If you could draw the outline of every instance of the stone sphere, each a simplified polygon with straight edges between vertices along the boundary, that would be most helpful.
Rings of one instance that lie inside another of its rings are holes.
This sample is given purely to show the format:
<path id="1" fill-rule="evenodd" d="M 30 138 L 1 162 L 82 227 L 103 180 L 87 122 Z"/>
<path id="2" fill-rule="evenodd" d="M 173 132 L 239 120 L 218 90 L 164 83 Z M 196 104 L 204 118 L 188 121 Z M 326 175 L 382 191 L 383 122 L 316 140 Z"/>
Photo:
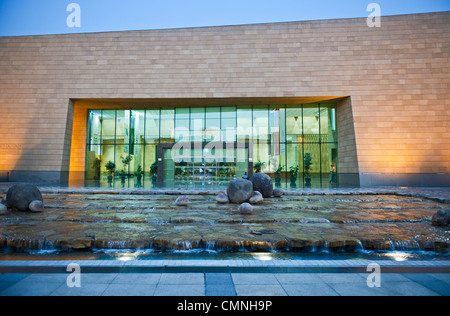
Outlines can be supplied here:
<path id="1" fill-rule="evenodd" d="M 273 183 L 271 177 L 266 174 L 262 172 L 256 172 L 251 179 L 251 181 L 253 184 L 253 190 L 258 191 L 261 193 L 264 198 L 271 197 L 273 193 Z"/>
<path id="2" fill-rule="evenodd" d="M 246 202 L 245 202 L 241 204 L 238 209 L 240 213 L 245 215 L 247 214 L 251 214 L 253 211 L 253 206 L 250 204 Z"/>
<path id="3" fill-rule="evenodd" d="M 29 210 L 33 212 L 39 212 L 43 211 L 44 207 L 44 206 L 43 202 L 39 200 L 34 200 L 36 201 L 32 201 L 29 205 Z"/>
<path id="4" fill-rule="evenodd" d="M 275 188 L 273 191 L 273 195 L 276 197 L 281 197 L 283 194 L 284 193 L 282 189 L 278 188 Z"/>
<path id="5" fill-rule="evenodd" d="M 447 210 L 440 210 L 432 216 L 432 225 L 435 226 L 445 226 L 450 225 L 450 209 L 445 209 Z"/>
<path id="6" fill-rule="evenodd" d="M 178 206 L 187 206 L 189 202 L 189 199 L 185 196 L 181 196 L 177 198 L 175 202 Z"/>
<path id="7" fill-rule="evenodd" d="M 43 203 L 43 199 L 40 190 L 36 186 L 29 184 L 18 184 L 11 187 L 7 192 L 6 201 L 8 208 L 15 209 L 21 211 L 28 211 L 30 203 L 34 201 L 39 201 Z"/>
<path id="8" fill-rule="evenodd" d="M 249 200 L 249 203 L 253 204 L 257 204 L 262 203 L 264 199 L 263 198 L 262 194 L 258 191 L 254 191 L 253 195 L 252 196 Z"/>
<path id="9" fill-rule="evenodd" d="M 230 202 L 228 196 L 224 193 L 219 193 L 216 197 L 216 201 L 219 203 L 223 204 L 228 203 Z"/>
<path id="10" fill-rule="evenodd" d="M 248 200 L 253 194 L 253 185 L 251 181 L 244 179 L 237 179 L 230 181 L 230 182 L 227 188 L 227 195 L 231 203 L 239 204 L 248 201 Z"/>

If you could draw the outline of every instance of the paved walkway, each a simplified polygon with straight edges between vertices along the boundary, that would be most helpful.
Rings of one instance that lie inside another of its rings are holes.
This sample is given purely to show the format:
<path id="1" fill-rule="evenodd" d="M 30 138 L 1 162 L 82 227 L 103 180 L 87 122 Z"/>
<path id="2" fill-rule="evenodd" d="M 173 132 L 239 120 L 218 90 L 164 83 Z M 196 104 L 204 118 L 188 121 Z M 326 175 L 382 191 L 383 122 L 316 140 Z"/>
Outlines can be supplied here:
<path id="1" fill-rule="evenodd" d="M 352 296 L 356 295 L 385 296 L 450 296 L 450 261 L 412 261 L 402 262 L 378 260 L 271 260 L 267 261 L 253 260 L 135 260 L 128 261 L 111 260 L 54 261 L 0 261 L 0 296 L 7 296 L 117 296 L 259 296 Z M 375 262 L 378 266 L 367 268 Z M 77 264 L 69 269 L 68 264 Z M 81 268 L 78 275 L 77 265 Z M 81 285 L 72 287 L 68 285 Z"/>

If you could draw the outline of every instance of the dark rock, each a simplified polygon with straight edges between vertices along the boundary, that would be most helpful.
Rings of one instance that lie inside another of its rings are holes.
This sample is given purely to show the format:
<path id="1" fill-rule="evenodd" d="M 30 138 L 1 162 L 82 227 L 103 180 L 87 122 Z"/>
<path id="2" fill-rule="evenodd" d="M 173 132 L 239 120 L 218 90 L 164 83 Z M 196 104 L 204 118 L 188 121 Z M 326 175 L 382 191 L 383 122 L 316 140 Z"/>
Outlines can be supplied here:
<path id="1" fill-rule="evenodd" d="M 226 204 L 224 203 L 228 203 L 230 202 L 228 196 L 224 193 L 219 193 L 216 197 L 216 201 L 219 203 Z"/>
<path id="2" fill-rule="evenodd" d="M 237 179 L 230 181 L 230 182 L 227 188 L 227 195 L 231 203 L 234 203 L 239 204 L 248 201 L 248 200 L 253 194 L 253 185 L 251 181 L 243 179 Z"/>
<path id="3" fill-rule="evenodd" d="M 6 201 L 8 208 L 15 209 L 21 211 L 28 211 L 30 203 L 34 201 L 39 201 L 43 203 L 43 199 L 40 190 L 36 186 L 29 184 L 18 184 L 11 187 L 7 192 Z"/>
<path id="4" fill-rule="evenodd" d="M 279 188 L 275 188 L 273 191 L 273 195 L 276 197 L 281 197 L 283 194 L 283 190 Z"/>
<path id="5" fill-rule="evenodd" d="M 264 198 L 271 197 L 273 193 L 273 183 L 271 177 L 266 174 L 262 172 L 258 172 L 253 175 L 251 181 L 253 184 L 253 190 L 258 191 L 261 193 Z"/>
<path id="6" fill-rule="evenodd" d="M 263 198 L 262 194 L 258 191 L 254 191 L 252 197 L 250 197 L 249 202 L 252 204 L 257 204 L 262 203 L 264 199 Z"/>
<path id="7" fill-rule="evenodd" d="M 245 215 L 247 214 L 251 214 L 253 211 L 253 206 L 250 204 L 246 202 L 245 202 L 241 204 L 238 209 L 240 213 Z"/>
<path id="8" fill-rule="evenodd" d="M 189 199 L 185 196 L 181 196 L 177 198 L 175 202 L 178 206 L 187 206 L 189 202 Z"/>
<path id="9" fill-rule="evenodd" d="M 432 216 L 432 225 L 435 226 L 446 226 L 450 224 L 450 209 L 445 209 L 447 210 L 440 210 Z"/>

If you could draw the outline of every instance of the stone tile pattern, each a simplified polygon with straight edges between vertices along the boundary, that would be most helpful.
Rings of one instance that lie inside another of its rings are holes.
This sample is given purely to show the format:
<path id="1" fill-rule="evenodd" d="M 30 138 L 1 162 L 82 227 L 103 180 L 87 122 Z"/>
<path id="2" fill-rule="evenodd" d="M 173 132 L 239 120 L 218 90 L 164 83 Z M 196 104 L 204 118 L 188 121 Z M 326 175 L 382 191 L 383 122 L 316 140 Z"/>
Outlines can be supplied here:
<path id="1" fill-rule="evenodd" d="M 221 272 L 219 273 L 97 273 L 81 274 L 81 287 L 68 287 L 66 281 L 69 273 L 8 273 L 0 274 L 0 296 L 174 296 L 185 297 L 189 302 L 189 296 L 379 296 L 450 296 L 450 281 L 449 274 L 441 273 L 401 273 L 381 274 L 381 287 L 369 287 L 366 282 L 369 274 L 361 273 L 231 273 Z"/>
<path id="2" fill-rule="evenodd" d="M 203 28 L 16 37 L 0 37 L 0 159 L 0 171 L 22 170 L 67 172 L 71 168 L 76 171 L 84 166 L 84 135 L 74 133 L 84 129 L 86 123 L 72 100 L 100 98 L 136 99 L 197 98 L 287 98 L 325 96 L 351 96 L 351 110 L 347 99 L 338 104 L 338 125 L 350 138 L 340 143 L 344 154 L 351 153 L 350 158 L 340 154 L 340 169 L 365 174 L 450 174 L 450 31 L 450 12 L 384 17 L 380 28 L 367 27 L 366 18 Z M 352 128 L 346 126 L 352 119 L 354 123 L 354 145 L 351 138 Z M 71 153 L 79 158 L 70 164 Z M 74 148 L 78 135 L 82 141 Z"/>

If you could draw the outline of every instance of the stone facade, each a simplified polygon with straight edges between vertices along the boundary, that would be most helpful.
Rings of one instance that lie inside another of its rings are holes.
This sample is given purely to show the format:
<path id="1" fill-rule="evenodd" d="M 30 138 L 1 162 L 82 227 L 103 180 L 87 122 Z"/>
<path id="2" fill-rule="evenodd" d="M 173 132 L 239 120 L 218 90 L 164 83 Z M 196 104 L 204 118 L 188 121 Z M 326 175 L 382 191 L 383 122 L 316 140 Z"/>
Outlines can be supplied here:
<path id="1" fill-rule="evenodd" d="M 43 181 L 66 184 L 70 171 L 83 173 L 85 157 L 86 109 L 116 106 L 146 106 L 154 104 L 233 104 L 306 103 L 336 98 L 339 136 L 339 173 L 360 182 L 361 186 L 374 185 L 450 185 L 450 12 L 383 17 L 380 29 L 367 27 L 366 18 L 183 29 L 15 37 L 0 37 L 0 179 L 7 173 L 9 180 Z"/>

